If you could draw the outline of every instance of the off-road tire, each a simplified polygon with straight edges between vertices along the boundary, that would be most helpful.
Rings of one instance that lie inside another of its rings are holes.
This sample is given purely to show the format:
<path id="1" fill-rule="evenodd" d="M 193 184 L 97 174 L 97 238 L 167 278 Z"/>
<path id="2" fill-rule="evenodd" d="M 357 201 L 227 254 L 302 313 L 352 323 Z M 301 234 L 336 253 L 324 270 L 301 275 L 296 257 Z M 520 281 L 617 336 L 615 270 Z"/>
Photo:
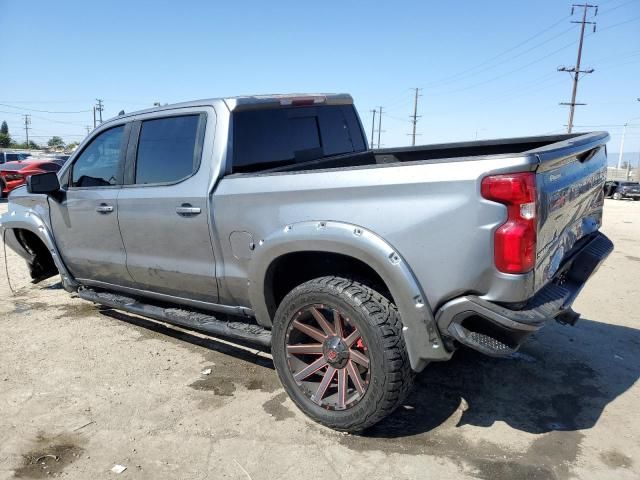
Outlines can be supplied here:
<path id="1" fill-rule="evenodd" d="M 371 288 L 348 278 L 328 276 L 308 281 L 298 286 L 286 295 L 277 309 L 272 329 L 272 353 L 277 373 L 284 388 L 294 403 L 308 416 L 315 421 L 335 430 L 358 433 L 375 424 L 393 412 L 405 399 L 411 389 L 413 377 L 402 332 L 402 325 L 395 305 Z M 344 313 L 357 328 L 368 346 L 370 365 L 368 387 L 358 403 L 344 410 L 330 410 L 315 403 L 303 392 L 294 379 L 287 360 L 287 331 L 297 312 L 313 304 L 322 304 Z"/>

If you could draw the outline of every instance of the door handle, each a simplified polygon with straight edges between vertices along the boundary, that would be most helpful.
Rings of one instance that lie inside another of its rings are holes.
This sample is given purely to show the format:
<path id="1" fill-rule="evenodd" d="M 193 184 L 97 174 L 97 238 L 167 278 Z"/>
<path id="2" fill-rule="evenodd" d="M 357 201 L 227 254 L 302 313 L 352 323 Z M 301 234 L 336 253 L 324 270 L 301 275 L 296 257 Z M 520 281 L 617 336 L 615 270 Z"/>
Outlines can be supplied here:
<path id="1" fill-rule="evenodd" d="M 113 212 L 114 208 L 112 205 L 104 204 L 104 203 L 95 208 L 98 213 L 100 213 L 104 214 Z"/>
<path id="2" fill-rule="evenodd" d="M 190 216 L 197 215 L 201 213 L 201 208 L 199 207 L 194 207 L 190 204 L 186 203 L 176 208 L 176 213 L 182 216 Z"/>

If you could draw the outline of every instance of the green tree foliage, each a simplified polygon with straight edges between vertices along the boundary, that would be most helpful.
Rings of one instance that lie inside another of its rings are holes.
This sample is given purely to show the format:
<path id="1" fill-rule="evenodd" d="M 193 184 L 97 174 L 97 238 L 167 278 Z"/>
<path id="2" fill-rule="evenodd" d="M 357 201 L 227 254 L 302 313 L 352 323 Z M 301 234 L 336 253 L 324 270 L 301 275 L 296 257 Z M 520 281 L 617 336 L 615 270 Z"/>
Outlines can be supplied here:
<path id="1" fill-rule="evenodd" d="M 10 146 L 12 142 L 10 135 L 8 133 L 0 132 L 0 147 L 4 147 L 5 148 L 10 147 Z"/>
<path id="2" fill-rule="evenodd" d="M 19 149 L 39 149 L 40 147 L 39 145 L 34 142 L 34 141 L 30 140 L 28 145 L 27 146 L 26 142 L 16 143 L 15 142 L 10 144 L 11 149 L 12 148 Z"/>
<path id="3" fill-rule="evenodd" d="M 3 121 L 0 127 L 0 133 L 7 135 L 9 135 L 9 131 L 7 122 L 5 121 Z"/>
<path id="4" fill-rule="evenodd" d="M 46 144 L 50 147 L 60 147 L 65 145 L 65 144 L 62 138 L 58 136 L 53 136 Z"/>

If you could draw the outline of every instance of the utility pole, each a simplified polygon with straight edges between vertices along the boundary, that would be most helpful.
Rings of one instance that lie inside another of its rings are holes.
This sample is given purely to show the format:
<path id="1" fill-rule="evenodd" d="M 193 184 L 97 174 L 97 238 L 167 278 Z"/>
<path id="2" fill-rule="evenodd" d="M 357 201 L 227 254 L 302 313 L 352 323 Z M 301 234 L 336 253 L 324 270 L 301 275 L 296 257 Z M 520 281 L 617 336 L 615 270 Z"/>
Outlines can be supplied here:
<path id="1" fill-rule="evenodd" d="M 378 129 L 378 135 L 377 148 L 379 149 L 381 145 L 381 131 L 382 133 L 381 127 L 382 115 L 383 111 L 383 107 L 379 105 Z"/>
<path id="2" fill-rule="evenodd" d="M 96 108 L 97 107 L 93 106 L 93 128 L 95 129 L 97 124 L 96 123 Z"/>
<path id="3" fill-rule="evenodd" d="M 417 115 L 418 97 L 421 96 L 418 91 L 423 90 L 420 88 L 414 88 L 415 92 L 414 101 L 414 111 L 413 115 L 409 116 L 412 118 L 413 129 L 411 134 L 412 138 L 412 146 L 415 146 L 416 132 L 417 119 L 421 117 Z"/>
<path id="4" fill-rule="evenodd" d="M 594 17 L 598 12 L 598 6 L 589 4 L 585 2 L 584 4 L 572 4 L 572 16 L 577 6 L 583 8 L 582 21 L 572 21 L 571 23 L 581 24 L 580 35 L 576 65 L 570 68 L 564 67 L 558 68 L 558 71 L 567 72 L 571 73 L 573 78 L 573 82 L 571 102 L 563 102 L 559 105 L 568 105 L 570 108 L 568 124 L 568 133 L 572 132 L 575 109 L 576 105 L 587 105 L 584 103 L 577 103 L 576 99 L 579 79 L 581 74 L 586 74 L 593 73 L 594 69 L 581 70 L 581 61 L 585 29 L 586 24 L 592 24 L 594 34 L 596 30 L 596 22 L 587 21 L 587 16 L 589 9 L 594 8 L 595 12 Z"/>
<path id="5" fill-rule="evenodd" d="M 91 130 L 91 127 L 87 125 L 88 126 L 85 126 L 87 134 L 88 136 Z"/>
<path id="6" fill-rule="evenodd" d="M 625 138 L 628 125 L 630 121 L 633 121 L 637 119 L 640 119 L 640 117 L 634 117 L 625 122 L 623 126 L 623 130 L 622 134 L 620 147 L 619 152 L 619 156 L 617 166 L 618 169 L 620 169 L 622 163 L 624 151 Z M 640 98 L 637 98 L 637 101 L 640 102 Z"/>
<path id="7" fill-rule="evenodd" d="M 31 148 L 30 147 L 29 142 L 29 126 L 31 123 L 30 115 L 29 114 L 25 114 L 24 116 L 23 114 L 24 120 L 24 126 L 25 130 L 26 140 L 27 149 Z"/>
<path id="8" fill-rule="evenodd" d="M 95 109 L 95 111 L 99 112 L 99 120 L 100 124 L 103 123 L 102 114 L 104 107 L 102 99 L 96 99 L 97 103 L 98 104 L 94 107 Z"/>
<path id="9" fill-rule="evenodd" d="M 374 109 L 369 111 L 372 113 L 372 118 L 371 137 L 371 147 L 369 148 L 373 149 L 374 147 L 375 124 L 376 115 L 377 111 L 378 110 Z"/>
<path id="10" fill-rule="evenodd" d="M 621 142 L 619 150 L 619 156 L 618 160 L 617 169 L 621 168 L 622 161 L 624 153 L 624 147 L 626 132 L 628 124 L 629 123 L 625 123 L 623 127 L 623 131 L 621 139 Z"/>

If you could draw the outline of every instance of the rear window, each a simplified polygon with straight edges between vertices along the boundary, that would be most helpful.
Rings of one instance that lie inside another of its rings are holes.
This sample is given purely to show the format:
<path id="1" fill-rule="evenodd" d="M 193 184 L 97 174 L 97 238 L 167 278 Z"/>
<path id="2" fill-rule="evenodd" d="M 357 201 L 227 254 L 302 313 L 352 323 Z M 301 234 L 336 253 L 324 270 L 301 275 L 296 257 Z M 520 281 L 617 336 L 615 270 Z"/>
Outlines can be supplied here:
<path id="1" fill-rule="evenodd" d="M 362 151 L 366 149 L 362 133 L 353 106 L 333 106 L 318 107 L 302 107 L 250 110 L 235 113 L 233 123 L 233 162 L 232 171 L 235 173 L 259 171 L 313 160 L 329 156 Z"/>
<path id="2" fill-rule="evenodd" d="M 6 156 L 6 160 L 7 162 L 14 161 L 22 160 L 27 157 L 23 156 L 25 155 L 11 153 L 7 153 Z"/>
<path id="3" fill-rule="evenodd" d="M 136 165 L 136 184 L 172 183 L 177 182 L 191 175 L 197 170 L 200 159 L 197 148 L 198 130 L 200 119 L 200 115 L 188 115 L 143 121 L 139 138 Z"/>

